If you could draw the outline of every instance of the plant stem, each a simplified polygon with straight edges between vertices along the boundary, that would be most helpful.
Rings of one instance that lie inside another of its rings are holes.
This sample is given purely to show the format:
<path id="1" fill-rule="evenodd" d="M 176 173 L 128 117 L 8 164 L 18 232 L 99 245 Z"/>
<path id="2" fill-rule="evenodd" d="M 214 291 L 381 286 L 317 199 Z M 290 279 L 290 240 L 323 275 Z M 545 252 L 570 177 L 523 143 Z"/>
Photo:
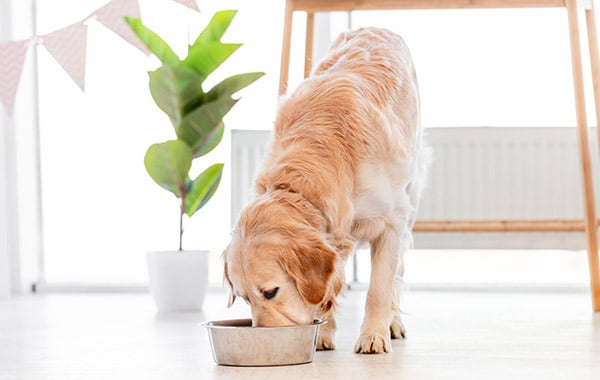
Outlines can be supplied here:
<path id="1" fill-rule="evenodd" d="M 182 251 L 182 245 L 183 227 L 183 212 L 180 212 L 179 230 L 179 251 Z"/>
<path id="2" fill-rule="evenodd" d="M 185 206 L 185 197 L 182 197 L 181 208 L 180 207 L 179 227 L 179 251 L 183 251 L 182 247 L 183 227 L 183 218 Z"/>

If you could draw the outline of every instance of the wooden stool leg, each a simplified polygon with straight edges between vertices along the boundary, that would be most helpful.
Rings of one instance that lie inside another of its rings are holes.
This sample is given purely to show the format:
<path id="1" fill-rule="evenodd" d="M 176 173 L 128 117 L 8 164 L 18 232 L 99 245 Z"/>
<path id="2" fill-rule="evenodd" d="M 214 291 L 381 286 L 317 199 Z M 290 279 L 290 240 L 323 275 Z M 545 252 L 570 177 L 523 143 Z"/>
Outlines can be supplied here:
<path id="1" fill-rule="evenodd" d="M 586 9 L 586 23 L 588 38 L 589 52 L 591 64 L 594 98 L 595 111 L 599 146 L 600 148 L 600 62 L 598 46 L 598 41 L 593 0 L 590 9 Z M 590 271 L 592 291 L 592 295 L 595 307 L 593 311 L 600 312 L 600 265 L 598 252 L 594 252 L 589 258 Z"/>
<path id="2" fill-rule="evenodd" d="M 304 78 L 307 78 L 310 74 L 312 67 L 313 48 L 314 36 L 314 22 L 315 14 L 311 12 L 307 12 L 306 19 L 306 36 L 305 51 L 304 74 Z"/>
<path id="3" fill-rule="evenodd" d="M 286 3 L 284 21 L 282 49 L 280 72 L 279 95 L 284 95 L 287 91 L 289 76 L 291 42 L 292 26 L 294 7 L 293 9 L 293 0 L 287 0 Z"/>
<path id="4" fill-rule="evenodd" d="M 570 39 L 575 99 L 579 148 L 582 173 L 582 182 L 584 201 L 584 208 L 587 240 L 588 256 L 590 267 L 590 278 L 592 291 L 597 285 L 597 273 L 592 273 L 594 260 L 598 254 L 598 244 L 596 222 L 596 212 L 595 208 L 591 162 L 589 145 L 587 121 L 585 106 L 585 98 L 583 80 L 583 73 L 581 55 L 581 49 L 577 11 L 577 0 L 566 0 Z M 593 290 L 592 299 L 593 311 L 600 311 L 600 300 Z"/>

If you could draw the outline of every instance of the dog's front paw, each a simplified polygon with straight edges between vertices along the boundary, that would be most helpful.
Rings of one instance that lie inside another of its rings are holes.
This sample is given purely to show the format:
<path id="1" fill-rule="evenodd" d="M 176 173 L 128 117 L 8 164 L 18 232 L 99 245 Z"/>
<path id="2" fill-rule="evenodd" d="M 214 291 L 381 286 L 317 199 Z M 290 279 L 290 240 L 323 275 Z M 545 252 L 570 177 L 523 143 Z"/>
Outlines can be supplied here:
<path id="1" fill-rule="evenodd" d="M 405 338 L 405 328 L 399 316 L 395 316 L 392 321 L 390 325 L 390 330 L 391 338 L 394 339 Z"/>
<path id="2" fill-rule="evenodd" d="M 321 351 L 326 350 L 335 350 L 335 345 L 334 334 L 329 333 L 325 332 L 320 332 L 318 337 L 317 340 L 317 345 L 316 349 Z"/>
<path id="3" fill-rule="evenodd" d="M 374 332 L 369 333 L 362 333 L 357 342 L 355 346 L 355 353 L 372 354 L 378 354 L 382 353 L 391 352 L 392 350 L 391 342 L 390 337 L 385 334 L 381 334 Z"/>
<path id="4" fill-rule="evenodd" d="M 318 335 L 317 342 L 317 350 L 335 350 L 335 321 L 331 320 L 330 322 L 321 327 Z"/>

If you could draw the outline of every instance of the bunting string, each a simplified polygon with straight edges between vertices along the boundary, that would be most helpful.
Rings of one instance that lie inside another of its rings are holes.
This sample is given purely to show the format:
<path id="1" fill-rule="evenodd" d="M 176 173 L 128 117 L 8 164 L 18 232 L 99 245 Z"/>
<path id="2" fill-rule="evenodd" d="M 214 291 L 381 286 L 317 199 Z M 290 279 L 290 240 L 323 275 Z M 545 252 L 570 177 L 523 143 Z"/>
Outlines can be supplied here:
<path id="1" fill-rule="evenodd" d="M 12 115 L 16 94 L 22 74 L 24 62 L 28 49 L 32 47 L 43 46 L 58 63 L 81 90 L 85 90 L 87 36 L 87 26 L 89 22 L 94 21 L 101 23 L 120 37 L 146 54 L 151 54 L 148 49 L 139 39 L 124 20 L 124 16 L 140 17 L 140 11 L 138 0 L 112 0 L 80 21 L 60 29 L 44 35 L 35 36 L 29 39 L 4 42 L 0 42 L 0 101 L 3 105 L 8 115 Z M 173 0 L 193 10 L 199 11 L 195 0 Z"/>

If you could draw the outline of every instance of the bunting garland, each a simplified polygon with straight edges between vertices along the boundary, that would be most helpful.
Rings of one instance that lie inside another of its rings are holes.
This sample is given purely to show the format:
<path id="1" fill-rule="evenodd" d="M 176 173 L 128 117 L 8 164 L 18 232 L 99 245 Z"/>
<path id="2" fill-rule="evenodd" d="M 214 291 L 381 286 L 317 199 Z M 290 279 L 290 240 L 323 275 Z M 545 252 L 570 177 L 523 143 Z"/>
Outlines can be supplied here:
<path id="1" fill-rule="evenodd" d="M 87 40 L 87 26 L 82 21 L 41 37 L 41 43 L 79 87 L 83 92 L 85 87 L 86 44 Z"/>
<path id="2" fill-rule="evenodd" d="M 92 17 L 96 17 L 97 21 L 101 23 L 125 40 L 139 49 L 147 55 L 151 54 L 150 53 L 149 49 L 144 45 L 126 23 L 123 18 L 125 15 L 138 18 L 140 17 L 140 11 L 137 0 L 113 0 L 89 16 Z"/>
<path id="3" fill-rule="evenodd" d="M 23 41 L 16 41 L 14 42 L 0 43 L 0 99 L 2 102 L 9 115 L 11 115 L 13 110 L 14 102 L 23 67 L 27 46 Z"/>
<path id="4" fill-rule="evenodd" d="M 4 42 L 0 42 L 0 100 L 8 115 L 12 115 L 16 94 L 21 77 L 27 49 L 32 46 L 42 45 L 61 66 L 83 92 L 85 88 L 87 38 L 87 23 L 91 20 L 96 20 L 118 35 L 123 39 L 149 56 L 150 52 L 125 22 L 123 16 L 140 17 L 140 11 L 138 0 L 112 0 L 81 21 L 42 36 L 35 36 L 30 39 Z M 200 11 L 195 0 L 175 0 L 176 2 L 196 11 Z"/>
<path id="5" fill-rule="evenodd" d="M 199 12 L 199 9 L 195 0 L 174 0 L 177 2 L 189 8 Z"/>

